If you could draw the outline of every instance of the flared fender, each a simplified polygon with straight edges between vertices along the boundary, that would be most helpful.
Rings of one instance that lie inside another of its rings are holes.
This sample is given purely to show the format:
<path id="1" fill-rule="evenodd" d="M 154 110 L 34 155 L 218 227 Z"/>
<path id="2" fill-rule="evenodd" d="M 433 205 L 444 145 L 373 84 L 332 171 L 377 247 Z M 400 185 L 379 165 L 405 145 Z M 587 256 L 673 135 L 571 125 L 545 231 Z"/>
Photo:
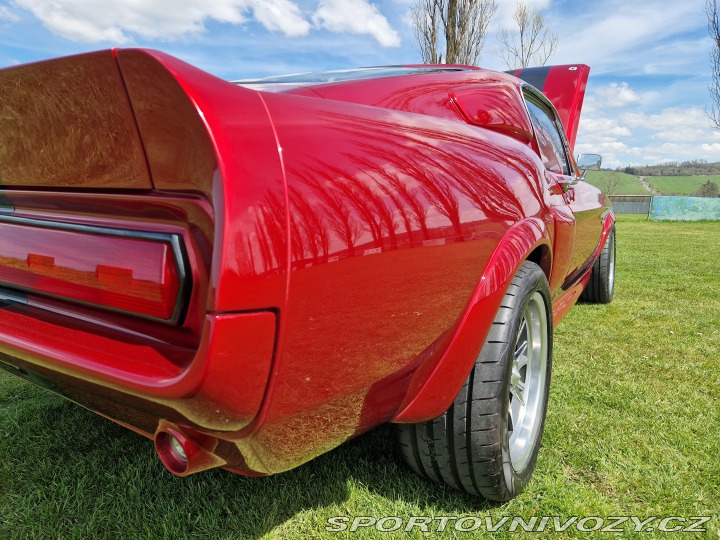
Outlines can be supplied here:
<path id="1" fill-rule="evenodd" d="M 608 210 L 603 217 L 603 230 L 601 239 L 595 251 L 594 255 L 594 259 L 597 259 L 615 223 L 615 217 L 612 211 Z"/>
<path id="2" fill-rule="evenodd" d="M 550 247 L 550 234 L 543 222 L 536 218 L 528 218 L 513 226 L 506 234 L 498 245 L 482 275 L 466 311 L 457 325 L 445 352 L 435 362 L 427 362 L 417 369 L 410 384 L 405 398 L 392 422 L 413 423 L 435 418 L 449 408 L 467 377 L 484 342 L 503 297 L 512 279 L 520 266 L 537 247 L 544 246 Z M 549 275 L 549 261 L 544 271 Z"/>

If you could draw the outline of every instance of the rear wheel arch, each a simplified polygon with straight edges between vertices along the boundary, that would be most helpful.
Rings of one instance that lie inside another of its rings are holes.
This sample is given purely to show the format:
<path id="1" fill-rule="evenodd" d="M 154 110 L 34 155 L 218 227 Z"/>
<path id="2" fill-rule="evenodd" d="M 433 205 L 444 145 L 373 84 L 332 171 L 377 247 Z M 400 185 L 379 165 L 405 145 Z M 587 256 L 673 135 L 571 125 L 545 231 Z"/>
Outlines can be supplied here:
<path id="1" fill-rule="evenodd" d="M 529 261 L 524 261 L 517 270 L 494 320 L 493 327 L 464 384 L 447 411 L 436 418 L 424 422 L 397 426 L 398 441 L 402 455 L 413 470 L 433 480 L 463 491 L 497 501 L 506 501 L 517 495 L 527 483 L 534 468 L 540 446 L 546 412 L 552 357 L 552 309 L 547 279 L 541 268 Z"/>
<path id="2" fill-rule="evenodd" d="M 548 243 L 543 243 L 534 248 L 528 255 L 525 260 L 535 263 L 542 269 L 549 282 L 550 279 L 550 275 L 552 267 L 552 251 Z"/>
<path id="3" fill-rule="evenodd" d="M 436 418 L 447 410 L 462 387 L 468 375 L 492 325 L 492 321 L 515 274 L 526 260 L 539 265 L 547 279 L 551 269 L 551 236 L 544 222 L 537 218 L 526 218 L 509 229 L 496 247 L 487 265 L 478 281 L 478 285 L 445 350 L 431 365 L 421 366 L 414 375 L 405 398 L 391 421 L 399 423 L 414 423 Z M 485 328 L 487 332 L 477 330 Z"/>

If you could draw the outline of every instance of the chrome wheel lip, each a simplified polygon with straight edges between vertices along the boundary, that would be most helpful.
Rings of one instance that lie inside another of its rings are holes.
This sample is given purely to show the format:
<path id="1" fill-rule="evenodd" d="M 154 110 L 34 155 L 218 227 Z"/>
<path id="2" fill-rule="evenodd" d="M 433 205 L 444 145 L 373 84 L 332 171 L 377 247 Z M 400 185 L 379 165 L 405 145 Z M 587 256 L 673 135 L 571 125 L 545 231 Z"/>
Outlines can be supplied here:
<path id="1" fill-rule="evenodd" d="M 535 291 L 530 297 L 523 310 L 517 334 L 511 368 L 508 413 L 509 447 L 510 461 L 515 471 L 521 471 L 529 464 L 541 434 L 546 399 L 549 355 L 549 335 L 547 305 L 545 298 L 539 291 Z"/>

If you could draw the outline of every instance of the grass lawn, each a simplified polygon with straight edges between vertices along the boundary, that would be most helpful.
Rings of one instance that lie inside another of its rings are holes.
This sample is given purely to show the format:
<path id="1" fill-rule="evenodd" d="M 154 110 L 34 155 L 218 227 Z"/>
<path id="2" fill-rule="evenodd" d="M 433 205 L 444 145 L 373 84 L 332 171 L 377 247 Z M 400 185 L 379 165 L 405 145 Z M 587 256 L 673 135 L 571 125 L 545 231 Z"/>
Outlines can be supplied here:
<path id="1" fill-rule="evenodd" d="M 604 171 L 588 171 L 586 178 L 588 182 L 602 190 L 608 192 L 613 195 L 650 195 L 640 182 L 637 176 L 634 176 L 620 172 Z"/>
<path id="2" fill-rule="evenodd" d="M 707 181 L 711 181 L 720 187 L 720 176 L 649 176 L 645 179 L 664 195 L 689 195 L 695 192 Z"/>
<path id="3" fill-rule="evenodd" d="M 268 478 L 244 478 L 218 470 L 178 480 L 162 468 L 150 442 L 49 392 L 0 371 L 0 538 L 201 538 L 398 538 L 399 533 L 378 533 L 375 529 L 338 533 L 325 532 L 326 520 L 333 516 L 489 516 L 496 520 L 503 516 L 617 517 L 714 516 L 706 534 L 634 532 L 628 522 L 622 538 L 720 538 L 720 300 L 717 255 L 720 251 L 720 223 L 658 223 L 643 221 L 634 216 L 621 216 L 618 225 L 618 268 L 615 301 L 607 306 L 577 305 L 556 330 L 553 380 L 545 437 L 535 474 L 525 493 L 507 505 L 492 505 L 425 481 L 407 470 L 394 450 L 391 427 L 385 426 L 357 439 L 293 471 Z M 411 538 L 491 537 L 489 532 L 455 533 L 451 524 L 443 533 L 412 532 Z M 557 538 L 589 536 L 572 526 Z M 504 538 L 516 537 L 505 526 L 497 536 Z M 613 537 L 596 531 L 591 537 Z"/>

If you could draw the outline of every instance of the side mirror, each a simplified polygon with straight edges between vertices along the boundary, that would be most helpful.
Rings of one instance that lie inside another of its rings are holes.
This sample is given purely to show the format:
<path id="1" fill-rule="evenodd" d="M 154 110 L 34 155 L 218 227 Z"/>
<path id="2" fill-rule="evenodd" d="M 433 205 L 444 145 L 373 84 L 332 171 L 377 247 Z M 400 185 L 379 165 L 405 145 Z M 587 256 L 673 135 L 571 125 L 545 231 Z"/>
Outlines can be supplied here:
<path id="1" fill-rule="evenodd" d="M 577 166 L 582 172 L 582 178 L 584 178 L 588 170 L 593 170 L 600 171 L 602 162 L 602 156 L 597 154 L 580 154 L 577 159 Z"/>

